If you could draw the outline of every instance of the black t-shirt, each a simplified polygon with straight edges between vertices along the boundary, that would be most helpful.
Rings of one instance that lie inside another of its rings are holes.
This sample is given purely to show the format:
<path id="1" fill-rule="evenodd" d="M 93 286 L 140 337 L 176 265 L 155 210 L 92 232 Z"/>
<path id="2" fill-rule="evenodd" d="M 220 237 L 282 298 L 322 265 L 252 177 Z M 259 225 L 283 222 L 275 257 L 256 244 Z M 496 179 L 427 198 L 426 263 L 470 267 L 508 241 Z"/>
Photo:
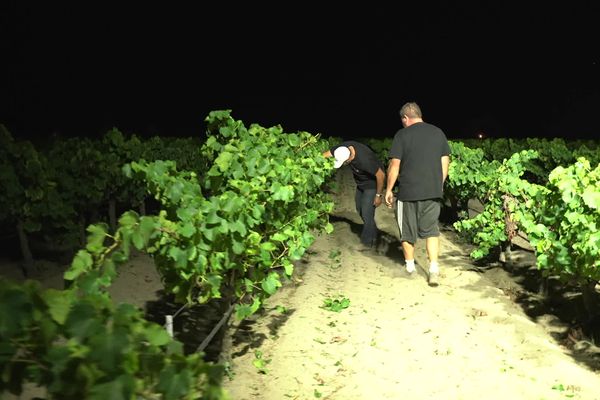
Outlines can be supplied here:
<path id="1" fill-rule="evenodd" d="M 355 151 L 355 157 L 348 165 L 352 170 L 354 178 L 358 188 L 363 189 L 376 189 L 376 179 L 375 175 L 378 169 L 384 170 L 383 164 L 377 157 L 376 153 L 368 146 L 359 142 L 353 141 L 345 141 L 335 146 L 330 149 L 333 156 L 334 150 L 341 146 L 353 147 Z"/>
<path id="2" fill-rule="evenodd" d="M 402 201 L 413 201 L 431 199 L 441 199 L 443 195 L 443 179 L 441 163 L 441 156 L 450 156 L 450 148 L 444 132 L 436 126 L 423 122 L 418 122 L 408 127 L 401 129 L 395 134 L 389 154 L 389 158 L 395 158 L 400 159 L 400 171 L 397 182 L 398 186 L 397 198 Z"/>

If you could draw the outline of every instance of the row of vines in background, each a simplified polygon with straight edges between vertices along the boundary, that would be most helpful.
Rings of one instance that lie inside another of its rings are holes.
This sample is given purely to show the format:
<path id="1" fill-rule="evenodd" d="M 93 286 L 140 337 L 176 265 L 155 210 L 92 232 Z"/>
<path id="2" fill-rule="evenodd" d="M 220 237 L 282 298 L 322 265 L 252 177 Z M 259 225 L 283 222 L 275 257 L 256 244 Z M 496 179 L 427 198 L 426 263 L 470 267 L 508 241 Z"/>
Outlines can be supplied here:
<path id="1" fill-rule="evenodd" d="M 543 185 L 526 173 L 539 166 L 539 154 L 537 150 L 522 150 L 501 161 L 495 160 L 488 161 L 481 149 L 473 149 L 454 141 L 451 145 L 452 159 L 445 194 L 449 203 L 455 205 L 460 220 L 454 223 L 455 228 L 466 235 L 478 246 L 471 255 L 476 259 L 485 257 L 493 247 L 507 245 L 518 231 L 524 232 L 535 249 L 539 268 L 564 279 L 582 283 L 592 280 L 598 282 L 600 278 L 600 163 L 591 164 L 587 158 L 580 157 L 572 163 L 554 167 L 543 180 Z M 477 199 L 483 206 L 483 211 L 470 219 L 466 210 L 469 199 Z M 598 160 L 597 150 L 592 159 Z"/>
<path id="2" fill-rule="evenodd" d="M 168 336 L 164 328 L 143 319 L 140 311 L 130 305 L 113 305 L 107 290 L 134 248 L 152 256 L 167 291 L 175 295 L 177 301 L 191 305 L 220 299 L 234 308 L 236 318 L 244 318 L 256 312 L 293 272 L 294 262 L 300 259 L 315 239 L 314 234 L 333 231 L 328 219 L 333 206 L 332 199 L 324 188 L 334 173 L 333 161 L 320 156 L 330 143 L 308 132 L 284 133 L 281 127 L 264 128 L 258 125 L 246 126 L 230 117 L 230 111 L 214 111 L 207 118 L 207 137 L 195 155 L 207 165 L 204 171 L 184 170 L 174 161 L 138 159 L 124 163 L 121 168 L 126 186 L 151 195 L 158 204 L 156 213 L 141 214 L 133 209 L 123 212 L 112 230 L 107 222 L 88 225 L 85 247 L 77 252 L 64 278 L 71 283 L 65 290 L 42 290 L 33 280 L 21 285 L 0 280 L 0 359 L 2 367 L 0 390 L 19 393 L 25 381 L 46 387 L 50 398 L 72 399 L 79 398 L 196 398 L 221 399 L 226 397 L 220 386 L 223 368 L 203 360 L 200 354 L 184 354 L 180 343 Z"/>
<path id="3" fill-rule="evenodd" d="M 28 141 L 15 141 L 5 127 L 0 125 L 0 215 L 0 224 L 5 232 L 13 232 L 18 236 L 25 274 L 33 270 L 34 256 L 29 243 L 32 237 L 48 247 L 66 249 L 72 252 L 85 243 L 85 228 L 90 223 L 106 221 L 112 229 L 116 228 L 117 215 L 124 210 L 135 208 L 145 213 L 147 195 L 143 184 L 129 180 L 122 174 L 121 167 L 126 163 L 140 159 L 149 161 L 166 159 L 174 160 L 179 168 L 200 173 L 208 168 L 206 162 L 199 153 L 200 140 L 191 138 L 164 138 L 158 137 L 142 140 L 134 135 L 126 137 L 116 129 L 109 130 L 99 141 L 78 137 L 55 141 L 46 146 L 38 148 Z"/>
<path id="4" fill-rule="evenodd" d="M 509 158 L 514 154 L 526 150 L 532 150 L 536 152 L 537 156 L 529 161 L 525 172 L 527 180 L 533 183 L 545 184 L 551 171 L 556 167 L 574 164 L 580 156 L 586 158 L 592 166 L 600 163 L 600 142 L 592 140 L 565 140 L 561 138 L 524 138 L 520 139 L 512 138 L 489 138 L 485 139 L 458 139 L 449 141 L 456 144 L 460 143 L 471 149 L 480 149 L 480 159 L 489 162 L 495 161 L 500 163 Z M 365 138 L 360 141 L 370 146 L 378 155 L 382 161 L 387 162 L 392 142 L 392 137 L 384 139 Z"/>

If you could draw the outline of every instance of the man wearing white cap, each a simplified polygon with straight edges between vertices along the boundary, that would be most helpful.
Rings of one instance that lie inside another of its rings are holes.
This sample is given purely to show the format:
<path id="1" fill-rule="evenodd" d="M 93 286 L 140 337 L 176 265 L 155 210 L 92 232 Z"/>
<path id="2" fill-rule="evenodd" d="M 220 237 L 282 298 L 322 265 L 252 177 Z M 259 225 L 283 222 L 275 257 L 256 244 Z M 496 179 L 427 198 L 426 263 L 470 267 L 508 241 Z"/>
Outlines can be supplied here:
<path id="1" fill-rule="evenodd" d="M 383 163 L 377 158 L 376 153 L 369 147 L 357 141 L 345 141 L 322 154 L 326 157 L 335 157 L 334 167 L 337 168 L 347 165 L 352 169 L 354 179 L 357 184 L 355 198 L 356 209 L 363 222 L 363 228 L 361 234 L 361 243 L 367 247 L 373 249 L 376 245 L 378 235 L 378 231 L 375 220 L 375 209 L 382 204 L 385 176 Z"/>

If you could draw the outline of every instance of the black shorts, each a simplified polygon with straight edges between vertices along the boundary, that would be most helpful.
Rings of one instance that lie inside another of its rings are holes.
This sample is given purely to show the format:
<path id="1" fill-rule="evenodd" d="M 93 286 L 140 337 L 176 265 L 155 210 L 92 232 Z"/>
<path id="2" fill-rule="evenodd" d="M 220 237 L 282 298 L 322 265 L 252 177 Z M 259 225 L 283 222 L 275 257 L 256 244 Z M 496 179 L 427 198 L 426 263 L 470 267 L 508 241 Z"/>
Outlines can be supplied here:
<path id="1" fill-rule="evenodd" d="M 414 244 L 418 238 L 424 239 L 430 237 L 435 237 L 440 235 L 438 223 L 441 209 L 441 205 L 440 200 L 434 199 L 429 200 L 415 201 L 397 201 L 396 213 L 396 217 L 400 233 L 400 240 Z"/>

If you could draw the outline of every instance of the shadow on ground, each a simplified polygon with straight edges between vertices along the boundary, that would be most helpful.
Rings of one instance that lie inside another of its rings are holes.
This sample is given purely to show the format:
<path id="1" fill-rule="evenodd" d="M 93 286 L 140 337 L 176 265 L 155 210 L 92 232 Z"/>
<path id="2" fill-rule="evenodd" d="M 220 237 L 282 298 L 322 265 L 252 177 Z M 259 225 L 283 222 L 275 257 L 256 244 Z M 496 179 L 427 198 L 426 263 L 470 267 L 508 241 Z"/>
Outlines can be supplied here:
<path id="1" fill-rule="evenodd" d="M 225 315 L 229 306 L 222 301 L 213 301 L 203 305 L 195 305 L 190 307 L 175 303 L 174 299 L 172 295 L 166 295 L 164 291 L 159 291 L 157 300 L 146 303 L 146 319 L 161 325 L 165 325 L 167 315 L 174 316 L 173 321 L 173 337 L 183 343 L 185 353 L 190 354 L 198 351 L 198 348 L 209 335 L 213 329 Z M 222 349 L 222 342 L 226 324 L 223 325 L 210 341 L 204 350 L 205 355 L 204 359 L 208 361 L 217 361 L 219 355 Z"/>
<path id="2" fill-rule="evenodd" d="M 157 300 L 146 303 L 146 319 L 161 325 L 165 325 L 167 315 L 173 316 L 173 337 L 183 343 L 185 353 L 190 354 L 198 351 L 204 340 L 208 338 L 214 328 L 225 318 L 224 322 L 203 350 L 205 361 L 218 362 L 223 348 L 223 338 L 227 328 L 227 320 L 235 318 L 233 314 L 227 317 L 228 304 L 220 300 L 215 300 L 203 305 L 196 305 L 189 307 L 175 303 L 172 295 L 165 295 L 164 291 L 160 291 Z M 268 327 L 271 336 L 276 336 L 279 329 L 294 312 L 294 309 L 279 310 L 275 308 L 267 309 L 260 308 L 257 313 L 240 322 L 234 331 L 227 333 L 232 335 L 233 344 L 245 343 L 245 347 L 234 356 L 244 355 L 247 351 L 260 347 L 267 336 L 261 333 L 257 333 L 253 328 L 258 320 L 270 320 Z"/>
<path id="3" fill-rule="evenodd" d="M 512 250 L 508 258 L 502 262 L 499 261 L 500 249 L 495 249 L 485 258 L 478 260 L 471 260 L 471 270 L 478 272 L 522 308 L 526 314 L 532 321 L 546 325 L 555 340 L 569 350 L 573 358 L 594 370 L 600 371 L 600 314 L 591 314 L 585 306 L 581 289 L 575 285 L 562 282 L 555 276 L 546 276 L 537 268 L 535 252 L 512 244 Z M 452 241 L 469 251 L 475 247 L 465 242 L 451 227 L 446 227 L 446 233 L 450 236 Z M 592 300 L 600 310 L 600 297 L 597 292 Z"/>
<path id="4" fill-rule="evenodd" d="M 403 262 L 404 258 L 399 240 L 394 236 L 384 231 L 379 230 L 378 240 L 375 246 L 370 250 L 375 253 L 387 257 L 395 262 Z M 363 225 L 362 223 L 358 223 L 347 217 L 342 215 L 330 215 L 329 220 L 332 224 L 339 223 L 345 223 L 350 227 L 350 231 L 359 239 L 361 234 Z M 356 250 L 360 249 L 358 246 Z"/>

